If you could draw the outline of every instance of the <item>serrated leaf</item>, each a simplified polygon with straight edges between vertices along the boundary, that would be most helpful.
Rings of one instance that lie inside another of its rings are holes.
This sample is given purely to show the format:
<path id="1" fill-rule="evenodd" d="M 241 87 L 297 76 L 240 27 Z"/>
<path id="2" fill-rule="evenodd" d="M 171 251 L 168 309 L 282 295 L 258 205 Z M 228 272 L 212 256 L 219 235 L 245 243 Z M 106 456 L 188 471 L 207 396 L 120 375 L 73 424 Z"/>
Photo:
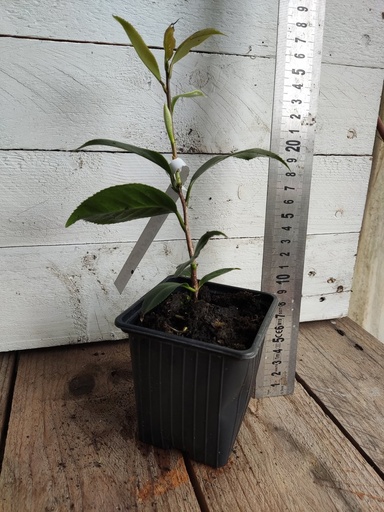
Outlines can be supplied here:
<path id="1" fill-rule="evenodd" d="M 174 48 L 175 50 L 176 42 L 174 36 L 174 24 L 171 24 L 166 30 L 164 34 L 164 38 L 163 43 L 165 55 L 165 60 L 168 61 L 170 60 L 173 54 Z"/>
<path id="2" fill-rule="evenodd" d="M 163 155 L 155 151 L 149 150 L 145 148 L 139 147 L 129 144 L 117 141 L 108 139 L 94 139 L 89 141 L 88 141 L 79 147 L 78 150 L 82 149 L 89 146 L 102 145 L 116 148 L 121 149 L 129 153 L 133 153 L 138 155 L 156 164 L 166 171 L 173 184 L 173 174 L 169 164 Z"/>
<path id="3" fill-rule="evenodd" d="M 172 98 L 171 107 L 173 112 L 176 102 L 181 98 L 190 98 L 200 96 L 206 97 L 202 91 L 198 90 L 194 90 L 189 92 L 177 95 Z"/>
<path id="4" fill-rule="evenodd" d="M 241 270 L 238 268 L 225 268 L 217 270 L 205 275 L 199 282 L 199 286 L 200 288 L 207 282 L 215 278 L 232 271 L 235 270 Z"/>
<path id="5" fill-rule="evenodd" d="M 166 194 L 160 190 L 150 186 L 142 184 L 127 184 L 111 187 L 103 190 L 90 197 L 80 204 L 68 219 L 66 227 L 70 226 L 79 220 L 83 220 L 98 224 L 112 224 L 165 214 L 174 213 L 178 215 L 177 207 L 174 201 Z"/>
<path id="6" fill-rule="evenodd" d="M 189 287 L 188 283 L 169 282 L 161 283 L 156 286 L 145 295 L 143 301 L 140 314 L 141 318 L 147 313 L 168 298 L 169 295 L 179 287 Z"/>
<path id="7" fill-rule="evenodd" d="M 122 18 L 118 16 L 113 16 L 121 25 L 124 29 L 134 48 L 138 56 L 159 82 L 162 82 L 159 67 L 157 62 L 152 52 L 151 52 L 139 33 L 137 31 L 131 24 Z"/>
<path id="8" fill-rule="evenodd" d="M 185 262 L 177 266 L 174 276 L 177 277 L 184 275 L 184 271 L 197 259 L 201 251 L 205 246 L 210 239 L 216 236 L 222 236 L 226 238 L 228 237 L 225 234 L 219 231 L 209 231 L 204 234 L 199 240 L 196 245 L 194 254 L 192 258 Z"/>
<path id="9" fill-rule="evenodd" d="M 228 158 L 233 157 L 246 160 L 250 160 L 259 157 L 265 157 L 277 160 L 289 169 L 288 164 L 280 157 L 276 154 L 272 152 L 258 148 L 253 148 L 244 150 L 226 155 L 219 155 L 214 157 L 210 159 L 206 162 L 195 172 L 190 181 L 187 191 L 186 197 L 186 201 L 188 202 L 193 185 L 197 179 L 209 169 L 220 162 Z"/>
<path id="10" fill-rule="evenodd" d="M 199 45 L 205 41 L 205 40 L 214 35 L 224 35 L 223 33 L 213 28 L 207 28 L 196 32 L 190 36 L 180 44 L 175 53 L 171 63 L 172 66 L 177 62 L 187 55 L 191 49 Z"/>

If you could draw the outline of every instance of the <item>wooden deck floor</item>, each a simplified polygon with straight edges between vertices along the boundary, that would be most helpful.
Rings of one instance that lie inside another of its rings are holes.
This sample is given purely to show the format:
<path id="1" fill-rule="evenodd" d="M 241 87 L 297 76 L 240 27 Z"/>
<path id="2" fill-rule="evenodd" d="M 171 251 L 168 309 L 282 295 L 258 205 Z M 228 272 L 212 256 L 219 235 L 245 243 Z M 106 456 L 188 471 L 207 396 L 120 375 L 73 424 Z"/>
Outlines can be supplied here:
<path id="1" fill-rule="evenodd" d="M 216 470 L 191 462 L 176 451 L 162 451 L 139 443 L 136 439 L 135 415 L 128 348 L 126 342 L 111 342 L 22 352 L 18 354 L 0 354 L 0 464 L 0 512 L 74 512 L 153 511 L 186 511 L 275 512 L 384 511 L 384 346 L 347 319 L 333 321 L 317 322 L 301 325 L 296 388 L 294 395 L 256 401 L 252 400 L 232 456 L 226 467 Z"/>

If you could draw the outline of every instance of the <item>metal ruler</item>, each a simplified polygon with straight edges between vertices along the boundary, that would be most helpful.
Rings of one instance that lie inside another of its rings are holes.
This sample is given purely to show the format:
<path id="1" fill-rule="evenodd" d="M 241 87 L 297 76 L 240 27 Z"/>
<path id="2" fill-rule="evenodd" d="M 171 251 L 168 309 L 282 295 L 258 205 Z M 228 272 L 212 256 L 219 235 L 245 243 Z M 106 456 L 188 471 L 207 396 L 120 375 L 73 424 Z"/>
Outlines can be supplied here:
<path id="1" fill-rule="evenodd" d="M 290 167 L 290 171 L 271 159 L 269 166 L 262 278 L 262 289 L 277 295 L 279 301 L 275 317 L 268 331 L 256 383 L 255 397 L 279 396 L 292 393 L 294 388 L 297 346 L 307 228 L 308 213 L 320 75 L 322 42 L 325 8 L 325 0 L 279 0 L 279 10 L 275 81 L 271 142 L 271 150 L 286 159 Z"/>

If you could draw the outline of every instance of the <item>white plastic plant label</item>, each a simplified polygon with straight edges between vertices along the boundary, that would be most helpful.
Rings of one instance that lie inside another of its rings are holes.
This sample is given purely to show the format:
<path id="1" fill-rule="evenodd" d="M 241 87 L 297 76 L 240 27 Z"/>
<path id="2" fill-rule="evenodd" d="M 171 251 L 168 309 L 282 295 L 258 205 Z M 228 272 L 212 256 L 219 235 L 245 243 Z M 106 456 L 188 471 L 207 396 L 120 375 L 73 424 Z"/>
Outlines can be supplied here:
<path id="1" fill-rule="evenodd" d="M 120 294 L 123 292 L 131 277 L 153 241 L 155 237 L 165 221 L 168 215 L 159 215 L 161 216 L 152 217 L 147 224 L 132 250 L 128 258 L 122 268 L 114 283 Z M 175 172 L 180 170 L 180 176 L 183 184 L 185 182 L 189 174 L 189 168 L 181 158 L 178 158 L 171 161 L 170 164 L 171 169 Z M 169 186 L 166 192 L 172 199 L 177 200 L 178 198 L 177 193 Z"/>

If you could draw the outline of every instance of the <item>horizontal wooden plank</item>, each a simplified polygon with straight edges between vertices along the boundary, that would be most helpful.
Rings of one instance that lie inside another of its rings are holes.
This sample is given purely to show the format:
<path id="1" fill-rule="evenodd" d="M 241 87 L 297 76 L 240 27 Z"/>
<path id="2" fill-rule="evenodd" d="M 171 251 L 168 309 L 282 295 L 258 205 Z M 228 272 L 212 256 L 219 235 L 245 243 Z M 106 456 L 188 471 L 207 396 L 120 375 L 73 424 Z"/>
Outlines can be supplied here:
<path id="1" fill-rule="evenodd" d="M 181 454 L 175 451 L 162 451 L 140 444 L 136 438 L 136 415 L 128 343 L 107 344 L 28 352 L 21 354 L 0 484 L 0 508 L 6 512 L 64 511 L 95 511 L 102 512 L 134 510 L 146 511 L 159 510 L 200 511 Z"/>
<path id="2" fill-rule="evenodd" d="M 343 2 L 327 2 L 324 29 L 323 62 L 338 63 L 349 65 L 384 67 L 384 56 L 382 51 L 383 43 L 382 11 L 375 0 L 350 0 L 347 4 Z"/>
<path id="3" fill-rule="evenodd" d="M 170 147 L 163 125 L 163 94 L 160 86 L 138 58 L 132 48 L 39 41 L 31 41 L 5 38 L 0 41 L 4 57 L 2 87 L 7 98 L 12 97 L 12 108 L 6 100 L 3 121 L 10 128 L 6 130 L 6 139 L 1 142 L 1 148 L 74 149 L 86 140 L 98 136 L 126 140 L 145 146 L 152 146 L 161 151 L 169 151 Z M 250 146 L 267 146 L 271 113 L 274 65 L 271 59 L 248 59 L 232 56 L 194 54 L 179 63 L 173 74 L 175 91 L 199 88 L 209 97 L 180 102 L 175 117 L 175 128 L 180 148 L 192 152 L 220 152 Z M 160 51 L 155 51 L 156 56 L 160 58 Z M 23 119 L 23 127 L 17 119 Z"/>
<path id="4" fill-rule="evenodd" d="M 347 318 L 329 322 L 302 324 L 300 331 L 300 340 L 298 352 L 298 373 L 305 382 L 374 462 L 384 473 L 384 438 L 382 426 L 384 422 L 384 386 L 383 382 L 384 362 L 384 346 L 351 320 Z"/>
<path id="5" fill-rule="evenodd" d="M 0 301 L 3 305 L 0 330 L 0 350 L 14 350 L 88 341 L 109 340 L 123 335 L 113 325 L 115 316 L 125 309 L 166 276 L 173 273 L 176 265 L 187 259 L 184 243 L 180 241 L 155 242 L 135 272 L 123 294 L 119 295 L 113 283 L 133 247 L 134 243 L 98 244 L 4 248 L 0 250 Z M 338 317 L 347 313 L 358 234 L 349 234 L 314 236 L 309 237 L 303 294 L 302 321 Z M 218 280 L 234 285 L 260 290 L 262 258 L 262 239 L 240 239 L 214 240 L 207 245 L 200 259 L 199 270 L 201 276 L 217 268 L 239 266 L 241 270 L 227 274 Z"/>
<path id="6" fill-rule="evenodd" d="M 45 510 L 81 512 L 86 509 L 107 512 L 114 510 L 200 510 L 181 457 L 177 452 L 157 450 L 137 442 L 130 362 L 127 342 L 117 342 L 24 352 L 20 357 L 11 418 L 0 485 L 0 507 L 10 512 Z M 262 400 L 252 400 L 228 466 L 217 470 L 198 464 L 191 464 L 210 511 L 283 510 L 318 512 L 319 508 L 329 511 L 381 511 L 384 503 L 384 486 L 382 480 L 298 383 L 294 395 Z M 346 319 L 335 327 L 343 330 L 350 343 L 362 342 L 360 329 Z M 380 345 L 369 338 L 364 346 L 365 356 L 361 366 L 371 365 L 373 358 L 380 358 Z M 330 353 L 336 346 L 331 342 Z"/>
<path id="7" fill-rule="evenodd" d="M 349 290 L 338 293 L 334 291 L 330 293 L 325 293 L 306 296 L 303 294 L 302 299 L 300 313 L 300 322 L 307 322 L 316 318 L 318 320 L 326 320 L 328 319 L 345 317 L 348 313 L 348 308 L 351 292 Z"/>
<path id="8" fill-rule="evenodd" d="M 238 442 L 228 466 L 216 471 L 200 464 L 192 464 L 211 512 L 229 510 L 239 512 L 255 510 L 262 512 L 279 511 L 316 512 L 320 510 L 333 511 L 381 511 L 384 503 L 384 486 L 381 479 L 298 384 L 294 395 L 256 401 L 252 401 L 239 435 Z"/>
<path id="9" fill-rule="evenodd" d="M 204 50 L 228 53 L 256 55 L 273 55 L 275 46 L 276 33 L 277 3 L 271 4 L 266 0 L 262 0 L 255 5 L 249 0 L 243 2 L 241 11 L 229 0 L 218 3 L 198 0 L 189 5 L 182 0 L 175 0 L 172 6 L 164 8 L 164 2 L 156 1 L 150 3 L 144 2 L 140 5 L 134 2 L 116 1 L 112 7 L 107 1 L 99 2 L 98 8 L 90 1 L 84 1 L 78 7 L 77 15 L 74 20 L 73 11 L 64 8 L 59 4 L 54 6 L 50 16 L 46 11 L 50 8 L 44 1 L 37 4 L 33 12 L 33 18 L 39 25 L 31 24 L 31 11 L 27 17 L 28 2 L 22 0 L 18 5 L 18 10 L 6 4 L 3 7 L 4 14 L 0 28 L 1 33 L 12 35 L 53 38 L 86 41 L 93 41 L 126 44 L 128 39 L 119 25 L 113 20 L 112 15 L 117 14 L 129 20 L 140 32 L 149 46 L 163 46 L 163 33 L 169 24 L 179 18 L 179 22 L 176 26 L 176 36 L 178 43 L 195 31 L 212 25 L 226 33 L 227 38 L 213 38 L 204 45 Z"/>
<path id="10" fill-rule="evenodd" d="M 74 149 L 89 138 L 104 137 L 126 140 L 163 151 L 170 151 L 162 120 L 162 91 L 131 48 L 8 38 L 1 38 L 2 110 L 3 135 L 0 144 L 2 149 Z M 209 97 L 184 102 L 175 116 L 175 131 L 181 152 L 204 153 L 226 152 L 247 147 L 269 147 L 274 70 L 274 60 L 267 58 L 248 59 L 241 56 L 194 54 L 179 63 L 174 72 L 175 92 L 198 87 Z M 315 152 L 322 154 L 371 154 L 384 72 L 380 69 L 324 64 L 322 70 L 317 134 Z"/>
<path id="11" fill-rule="evenodd" d="M 242 1 L 240 8 L 230 0 L 207 2 L 203 0 L 196 0 L 192 3 L 179 0 L 172 1 L 172 12 L 159 0 L 139 4 L 135 2 L 126 3 L 122 0 L 116 0 L 111 9 L 111 4 L 105 1 L 96 3 L 90 0 L 81 2 L 76 8 L 76 14 L 60 2 L 52 4 L 46 0 L 38 2 L 31 9 L 29 0 L 18 0 L 17 7 L 12 2 L 0 1 L 2 16 L 0 22 L 0 34 L 28 37 L 38 37 L 85 41 L 93 41 L 123 44 L 127 42 L 125 34 L 112 18 L 112 13 L 125 17 L 139 29 L 148 44 L 162 47 L 162 34 L 171 21 L 182 18 L 176 27 L 176 36 L 179 41 L 194 31 L 207 26 L 214 26 L 223 31 L 229 37 L 213 39 L 204 46 L 204 50 L 253 56 L 273 56 L 275 49 L 277 9 L 277 2 L 261 0 L 256 3 L 249 0 Z M 366 66 L 384 66 L 381 10 L 375 0 L 350 0 L 347 10 L 343 2 L 328 2 L 326 11 L 323 58 L 325 62 Z"/>
<path id="12" fill-rule="evenodd" d="M 134 241 L 138 239 L 147 220 L 109 226 L 98 226 L 81 222 L 68 229 L 64 229 L 65 222 L 74 208 L 88 196 L 103 188 L 128 182 L 144 182 L 165 190 L 168 185 L 168 178 L 162 170 L 137 156 L 118 153 L 85 152 L 79 153 L 54 152 L 4 151 L 0 153 L 0 194 L 2 198 L 2 213 L 4 220 L 0 225 L 0 245 L 4 247 L 15 246 Z M 217 229 L 232 237 L 263 237 L 268 163 L 265 158 L 248 162 L 236 159 L 228 159 L 197 181 L 191 203 L 191 221 L 194 237 L 198 238 L 209 229 Z M 314 159 L 312 190 L 308 226 L 308 234 L 322 234 L 360 231 L 371 164 L 370 157 L 318 157 Z M 159 234 L 157 240 L 172 240 L 182 237 L 182 232 L 175 217 L 169 216 Z M 197 155 L 189 155 L 184 158 L 193 173 L 209 157 Z"/>
<path id="13" fill-rule="evenodd" d="M 1 460 L 3 455 L 2 450 L 4 446 L 4 439 L 6 435 L 8 415 L 10 408 L 10 402 L 12 399 L 12 390 L 16 360 L 16 354 L 11 352 L 9 353 L 1 353 L 0 356 L 0 468 L 2 462 Z"/>

